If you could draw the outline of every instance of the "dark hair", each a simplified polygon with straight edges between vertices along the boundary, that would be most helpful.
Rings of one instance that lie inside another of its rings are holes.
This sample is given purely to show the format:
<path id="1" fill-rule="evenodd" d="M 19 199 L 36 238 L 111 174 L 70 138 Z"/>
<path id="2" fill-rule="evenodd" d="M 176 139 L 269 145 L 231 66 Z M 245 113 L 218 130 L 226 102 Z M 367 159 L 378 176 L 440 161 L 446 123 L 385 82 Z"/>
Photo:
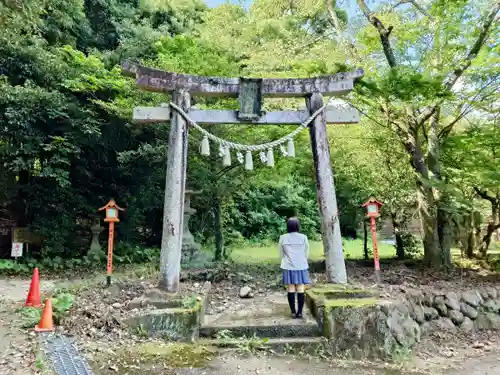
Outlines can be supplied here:
<path id="1" fill-rule="evenodd" d="M 292 217 L 287 220 L 287 232 L 289 233 L 296 232 L 300 232 L 300 222 L 298 218 L 296 217 Z"/>

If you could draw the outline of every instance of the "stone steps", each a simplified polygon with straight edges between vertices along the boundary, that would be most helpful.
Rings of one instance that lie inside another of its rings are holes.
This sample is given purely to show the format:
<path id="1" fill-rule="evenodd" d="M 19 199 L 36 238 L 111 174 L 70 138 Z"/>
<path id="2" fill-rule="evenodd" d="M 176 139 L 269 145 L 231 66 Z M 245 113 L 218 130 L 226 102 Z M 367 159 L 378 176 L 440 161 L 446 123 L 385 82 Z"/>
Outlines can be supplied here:
<path id="1" fill-rule="evenodd" d="M 307 320 L 299 321 L 290 319 L 290 323 L 283 321 L 277 322 L 253 320 L 249 321 L 245 320 L 220 323 L 203 324 L 200 329 L 200 336 L 216 338 L 221 335 L 229 337 L 253 337 L 268 338 L 291 337 L 317 337 L 321 335 L 318 325 L 315 321 Z"/>
<path id="2" fill-rule="evenodd" d="M 326 341 L 323 337 L 281 337 L 279 338 L 272 338 L 259 340 L 237 339 L 202 339 L 197 342 L 203 345 L 212 346 L 223 348 L 240 349 L 247 348 L 253 350 L 271 350 L 276 353 L 281 354 L 286 352 L 290 352 L 290 350 L 311 353 L 317 352 L 318 348 Z"/>

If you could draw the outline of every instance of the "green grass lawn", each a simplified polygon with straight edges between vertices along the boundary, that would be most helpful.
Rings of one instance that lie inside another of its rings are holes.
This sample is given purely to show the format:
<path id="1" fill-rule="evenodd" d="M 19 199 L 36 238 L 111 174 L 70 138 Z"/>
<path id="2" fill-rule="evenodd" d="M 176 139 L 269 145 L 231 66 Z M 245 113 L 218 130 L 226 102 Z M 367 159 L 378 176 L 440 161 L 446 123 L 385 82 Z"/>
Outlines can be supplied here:
<path id="1" fill-rule="evenodd" d="M 233 249 L 231 253 L 231 259 L 237 263 L 249 264 L 263 263 L 279 263 L 280 259 L 277 244 L 276 245 L 257 247 L 245 247 Z M 348 259 L 363 259 L 363 240 L 350 240 L 344 239 L 344 256 Z M 319 260 L 324 259 L 322 242 L 312 241 L 310 243 L 310 260 Z M 391 245 L 379 242 L 378 246 L 379 250 L 379 256 L 382 258 L 390 258 L 396 255 L 395 247 Z M 368 244 L 370 249 L 372 245 L 370 240 Z"/>

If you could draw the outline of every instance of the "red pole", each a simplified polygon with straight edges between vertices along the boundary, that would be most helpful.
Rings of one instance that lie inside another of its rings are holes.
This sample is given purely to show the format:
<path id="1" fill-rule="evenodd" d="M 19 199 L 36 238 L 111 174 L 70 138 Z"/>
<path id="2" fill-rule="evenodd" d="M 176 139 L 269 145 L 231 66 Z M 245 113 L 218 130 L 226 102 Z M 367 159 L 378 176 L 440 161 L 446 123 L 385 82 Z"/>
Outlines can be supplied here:
<path id="1" fill-rule="evenodd" d="M 114 222 L 112 221 L 110 222 L 109 223 L 109 228 L 108 245 L 108 249 L 107 270 L 107 286 L 111 286 L 112 265 L 113 250 L 114 234 Z"/>
<path id="2" fill-rule="evenodd" d="M 375 272 L 376 280 L 377 284 L 380 284 L 380 264 L 379 259 L 378 248 L 376 230 L 376 219 L 373 215 L 371 218 L 371 228 L 372 236 L 373 252 L 374 260 Z"/>

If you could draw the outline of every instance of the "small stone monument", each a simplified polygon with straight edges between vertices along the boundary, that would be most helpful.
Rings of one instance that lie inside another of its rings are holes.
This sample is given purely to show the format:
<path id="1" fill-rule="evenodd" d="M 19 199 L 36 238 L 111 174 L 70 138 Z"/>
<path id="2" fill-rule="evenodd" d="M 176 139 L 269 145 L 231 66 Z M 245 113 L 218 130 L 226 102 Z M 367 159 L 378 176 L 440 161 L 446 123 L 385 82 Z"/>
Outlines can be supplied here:
<path id="1" fill-rule="evenodd" d="M 192 215 L 198 211 L 190 206 L 191 198 L 194 196 L 201 194 L 201 191 L 186 190 L 184 200 L 184 209 L 182 247 L 182 251 L 181 262 L 186 264 L 191 263 L 197 261 L 203 261 L 204 256 L 201 250 L 201 246 L 195 241 L 194 237 L 190 231 L 189 226 L 189 221 Z"/>
<path id="2" fill-rule="evenodd" d="M 107 257 L 102 249 L 99 240 L 99 235 L 105 228 L 100 225 L 100 218 L 96 216 L 93 220 L 93 224 L 90 228 L 92 233 L 92 239 L 88 255 L 93 258 L 99 259 Z"/>

